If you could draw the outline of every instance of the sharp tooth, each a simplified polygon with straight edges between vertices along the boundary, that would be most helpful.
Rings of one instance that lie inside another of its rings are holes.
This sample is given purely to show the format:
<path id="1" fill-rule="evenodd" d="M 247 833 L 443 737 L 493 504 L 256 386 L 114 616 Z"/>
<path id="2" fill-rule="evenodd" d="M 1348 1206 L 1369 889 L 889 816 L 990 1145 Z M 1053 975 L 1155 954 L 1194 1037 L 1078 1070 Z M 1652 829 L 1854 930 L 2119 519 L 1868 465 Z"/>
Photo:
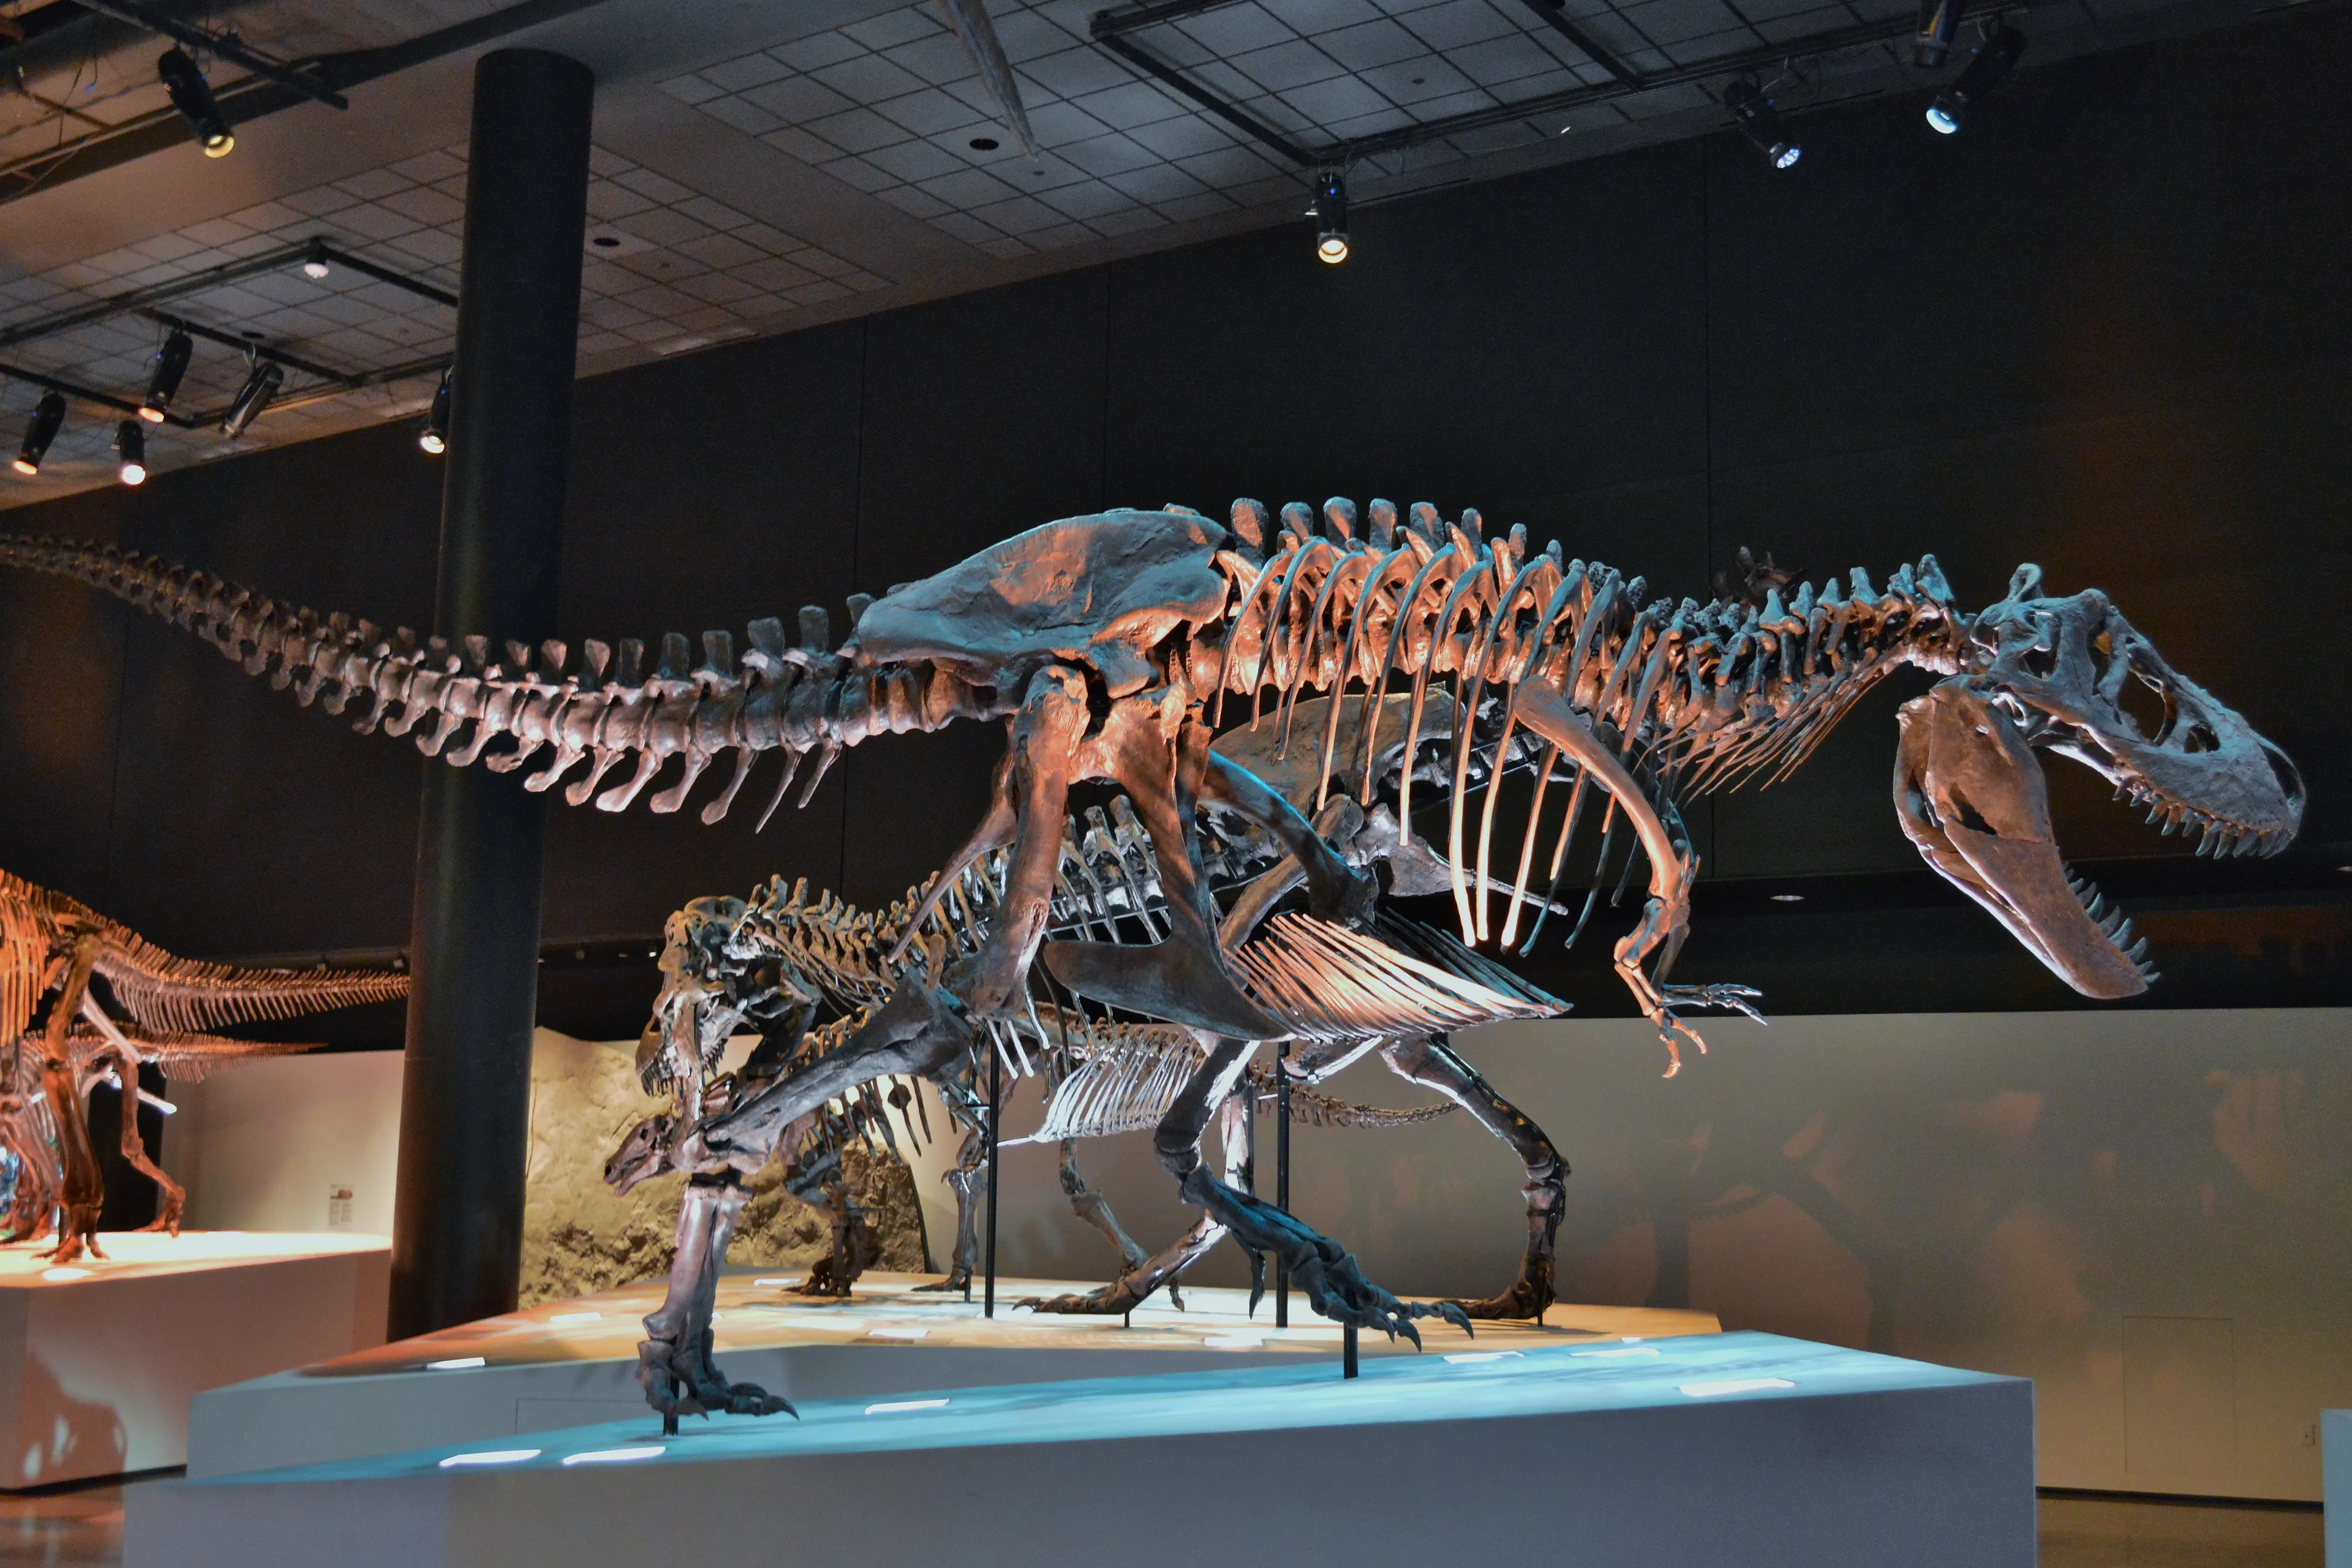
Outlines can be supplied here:
<path id="1" fill-rule="evenodd" d="M 2094 921 L 2101 921 L 2106 913 L 2108 907 L 2103 894 L 2095 889 L 2084 904 L 2085 911 Z"/>
<path id="2" fill-rule="evenodd" d="M 2116 940 L 2125 919 L 2119 910 L 2112 910 L 2097 922 L 2102 931 L 2111 942 Z"/>
<path id="3" fill-rule="evenodd" d="M 2130 920 L 2126 917 L 2120 923 L 2116 931 L 2110 934 L 2110 939 L 2118 948 L 2126 947 L 2134 940 L 2135 932 Z"/>
<path id="4" fill-rule="evenodd" d="M 2161 972 L 2144 964 L 2141 967 L 2141 973 L 2145 981 L 2149 984 L 2153 984 L 2162 979 Z"/>
<path id="5" fill-rule="evenodd" d="M 2144 958 L 2147 948 L 2147 942 L 2146 937 L 2141 937 L 2123 949 L 2124 956 L 2137 964 Z"/>

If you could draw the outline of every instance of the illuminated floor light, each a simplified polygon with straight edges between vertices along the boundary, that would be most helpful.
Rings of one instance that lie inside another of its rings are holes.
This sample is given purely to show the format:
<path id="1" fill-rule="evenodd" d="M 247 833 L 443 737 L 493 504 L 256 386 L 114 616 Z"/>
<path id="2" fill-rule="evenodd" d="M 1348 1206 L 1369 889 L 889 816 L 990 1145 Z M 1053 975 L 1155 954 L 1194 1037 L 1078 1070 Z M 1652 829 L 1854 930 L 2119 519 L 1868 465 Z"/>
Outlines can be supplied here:
<path id="1" fill-rule="evenodd" d="M 482 1451 L 450 1456 L 438 1461 L 438 1468 L 448 1468 L 481 1466 L 499 1466 L 522 1462 L 537 1457 L 544 1450 L 538 1448 Z"/>
<path id="2" fill-rule="evenodd" d="M 1612 1349 L 1578 1352 L 1570 1352 L 1572 1356 L 1580 1358 L 1612 1359 L 1638 1358 L 1655 1358 L 1661 1353 L 1654 1349 L 1646 1347 L 1622 1347 Z"/>
<path id="3" fill-rule="evenodd" d="M 1679 1393 L 1696 1399 L 1749 1392 L 1796 1387 L 1791 1381 L 1780 1378 L 1754 1378 L 1686 1384 L 1679 1385 Z"/>
<path id="4" fill-rule="evenodd" d="M 71 1267 L 58 1267 L 43 1270 L 42 1279 L 54 1282 L 67 1282 L 89 1278 L 91 1271 L 85 1268 Z"/>
<path id="5" fill-rule="evenodd" d="M 927 1337 L 928 1330 L 923 1328 L 892 1327 L 876 1327 L 868 1331 L 868 1337 L 904 1341 L 917 1341 Z"/>
<path id="6" fill-rule="evenodd" d="M 648 1445 L 631 1448 L 584 1451 L 566 1456 L 560 1461 L 562 1467 L 587 1464 L 625 1463 L 657 1458 L 667 1451 L 662 1445 Z"/>
<path id="7" fill-rule="evenodd" d="M 487 1365 L 486 1357 L 477 1355 L 435 1361 L 426 1363 L 426 1370 L 463 1370 L 479 1368 Z"/>
<path id="8" fill-rule="evenodd" d="M 755 1279 L 752 1282 L 755 1288 L 789 1288 L 796 1286 L 801 1282 L 799 1279 L 795 1278 L 764 1278 Z"/>
<path id="9" fill-rule="evenodd" d="M 1255 1337 L 1227 1335 L 1204 1338 L 1201 1342 L 1204 1348 L 1222 1349 L 1254 1350 L 1265 1348 L 1263 1339 Z"/>
<path id="10" fill-rule="evenodd" d="M 1517 1351 L 1495 1351 L 1491 1352 L 1463 1352 L 1447 1354 L 1443 1359 L 1452 1364 L 1466 1364 L 1496 1362 L 1507 1359 L 1520 1358 L 1523 1353 Z"/>
<path id="11" fill-rule="evenodd" d="M 943 1397 L 932 1399 L 878 1403 L 866 1406 L 864 1414 L 870 1415 L 941 1408 L 950 1405 L 950 1400 Z"/>
<path id="12" fill-rule="evenodd" d="M 602 1315 L 596 1311 L 583 1311 L 554 1314 L 549 1321 L 552 1325 L 565 1325 L 598 1321 Z"/>

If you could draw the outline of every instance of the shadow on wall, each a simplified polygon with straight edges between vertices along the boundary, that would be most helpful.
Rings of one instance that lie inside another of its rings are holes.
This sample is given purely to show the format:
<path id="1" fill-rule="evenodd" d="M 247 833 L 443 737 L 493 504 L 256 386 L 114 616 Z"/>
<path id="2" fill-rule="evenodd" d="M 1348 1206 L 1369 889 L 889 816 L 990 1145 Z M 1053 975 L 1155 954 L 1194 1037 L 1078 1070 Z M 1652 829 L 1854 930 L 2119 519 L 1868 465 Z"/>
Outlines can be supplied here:
<path id="1" fill-rule="evenodd" d="M 1700 1308 L 1745 1327 L 2037 1378 L 2044 1484 L 2315 1498 L 2318 1450 L 2305 1439 L 2321 1405 L 2352 1399 L 2352 1360 L 2340 1337 L 2340 1307 L 2352 1294 L 2352 1015 L 2316 1009 L 2220 1013 L 1803 1017 L 1770 1026 L 1720 1022 L 1706 1031 L 1714 1050 L 1666 1081 L 1655 1045 L 1639 1024 L 1522 1025 L 1464 1037 L 1463 1053 L 1549 1131 L 1575 1168 L 1559 1247 L 1563 1300 Z M 1306 1134 L 1295 1179 L 1301 1214 L 1360 1248 L 1377 1277 L 1412 1289 L 1492 1289 L 1509 1259 L 1517 1207 L 1506 1157 L 1464 1143 L 1465 1125 L 1448 1125 L 1380 1159 L 1360 1142 L 1331 1164 L 1332 1133 Z"/>

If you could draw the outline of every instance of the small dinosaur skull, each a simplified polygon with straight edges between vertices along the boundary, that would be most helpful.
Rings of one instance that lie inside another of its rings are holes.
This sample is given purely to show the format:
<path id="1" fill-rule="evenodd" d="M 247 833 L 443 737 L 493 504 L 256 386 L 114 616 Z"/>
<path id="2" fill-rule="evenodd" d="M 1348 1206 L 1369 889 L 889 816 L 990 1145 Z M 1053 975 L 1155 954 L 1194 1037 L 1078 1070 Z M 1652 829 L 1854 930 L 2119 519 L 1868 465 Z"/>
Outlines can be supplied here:
<path id="1" fill-rule="evenodd" d="M 2055 752 L 2092 767 L 2171 831 L 2201 829 L 2200 854 L 2275 854 L 2292 841 L 2302 819 L 2304 789 L 2291 762 L 2241 716 L 2172 668 L 2098 590 L 2060 598 L 2040 596 L 2041 571 L 2026 564 L 2012 577 L 2008 596 L 1972 619 L 1958 673 L 1905 707 L 1894 791 L 1902 826 L 1932 867 L 1995 914 L 2043 963 L 2082 994 L 2109 999 L 2140 993 L 2153 974 L 2127 921 L 2091 883 L 2072 874 L 2055 847 L 2036 747 Z M 2132 681 L 2146 688 L 2161 716 L 2145 725 L 2124 702 Z"/>

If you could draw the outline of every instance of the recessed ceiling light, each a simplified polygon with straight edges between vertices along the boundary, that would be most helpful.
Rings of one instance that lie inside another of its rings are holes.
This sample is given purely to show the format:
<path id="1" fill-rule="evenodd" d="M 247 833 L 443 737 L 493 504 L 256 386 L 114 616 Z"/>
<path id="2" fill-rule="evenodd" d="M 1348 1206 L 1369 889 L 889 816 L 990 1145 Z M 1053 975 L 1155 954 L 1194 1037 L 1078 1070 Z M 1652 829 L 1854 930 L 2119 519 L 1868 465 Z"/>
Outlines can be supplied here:
<path id="1" fill-rule="evenodd" d="M 986 136 L 971 138 L 968 145 L 973 150 L 986 152 L 997 150 L 1002 145 L 996 138 Z"/>
<path id="2" fill-rule="evenodd" d="M 1780 893 L 1769 896 L 1771 901 L 1789 903 L 1800 902 L 1804 900 L 1805 895 L 1794 893 Z"/>

